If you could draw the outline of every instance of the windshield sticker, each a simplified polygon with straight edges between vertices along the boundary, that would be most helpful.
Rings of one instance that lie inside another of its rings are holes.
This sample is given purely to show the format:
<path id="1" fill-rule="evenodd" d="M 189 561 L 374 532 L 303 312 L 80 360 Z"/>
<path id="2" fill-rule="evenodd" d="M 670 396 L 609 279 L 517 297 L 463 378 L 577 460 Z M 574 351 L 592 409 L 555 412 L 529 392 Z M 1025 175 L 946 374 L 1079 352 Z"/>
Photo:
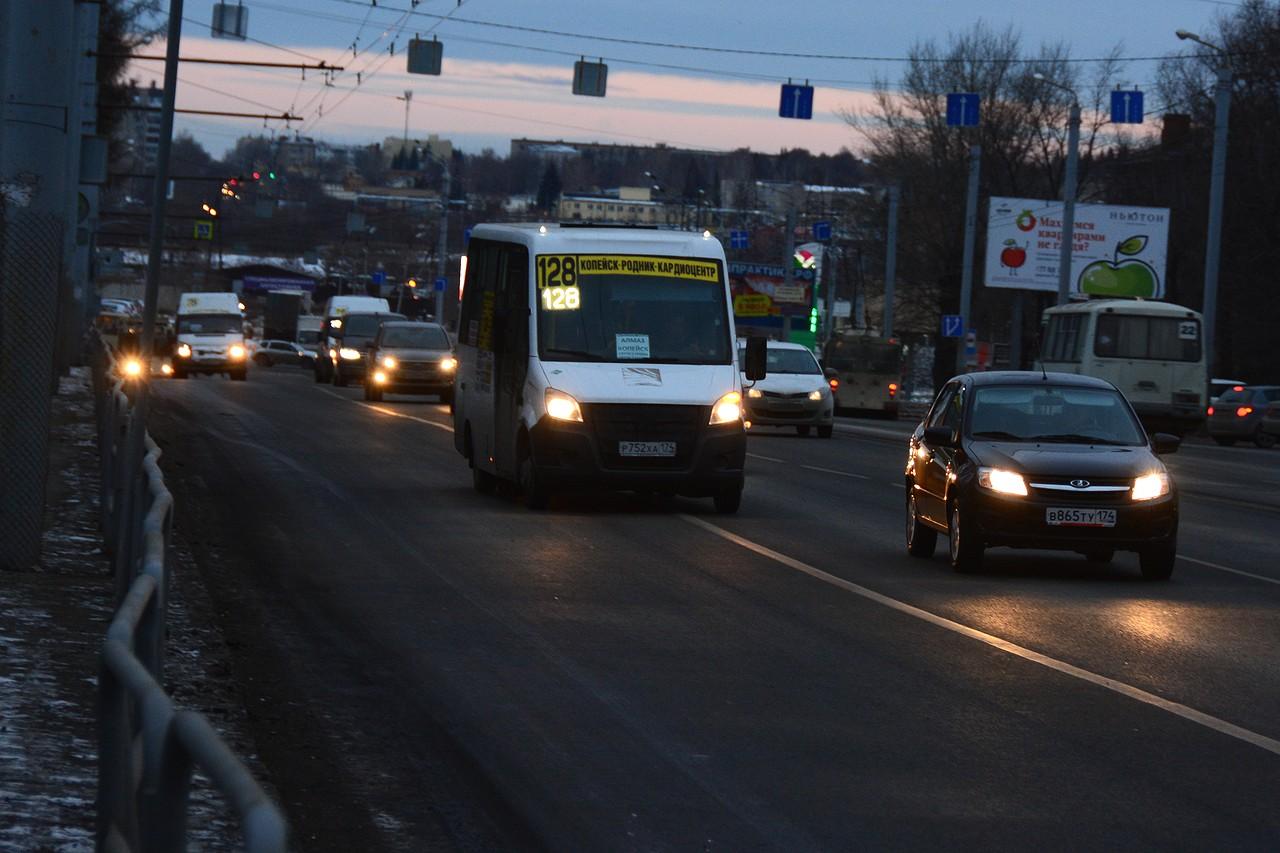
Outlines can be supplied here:
<path id="1" fill-rule="evenodd" d="M 650 357 L 649 335 L 645 334 L 617 333 L 615 337 L 616 357 L 620 359 L 645 359 Z"/>
<path id="2" fill-rule="evenodd" d="M 580 277 L 607 275 L 629 275 L 672 278 L 716 283 L 721 279 L 719 266 L 714 261 L 631 255 L 538 255 L 536 262 L 538 288 L 577 287 Z"/>
<path id="3" fill-rule="evenodd" d="M 633 386 L 662 386 L 662 378 L 660 369 L 643 367 L 622 367 L 622 374 L 624 385 Z"/>

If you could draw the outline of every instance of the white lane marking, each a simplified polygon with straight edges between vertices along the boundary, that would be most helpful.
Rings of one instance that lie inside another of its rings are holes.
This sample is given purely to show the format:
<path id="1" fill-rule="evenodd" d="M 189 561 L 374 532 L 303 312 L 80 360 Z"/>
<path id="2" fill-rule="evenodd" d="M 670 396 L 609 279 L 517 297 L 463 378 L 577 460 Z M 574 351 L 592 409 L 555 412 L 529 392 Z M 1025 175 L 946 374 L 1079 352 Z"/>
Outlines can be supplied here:
<path id="1" fill-rule="evenodd" d="M 747 456 L 765 461 L 785 464 L 785 460 L 777 458 L 762 455 L 750 452 L 747 452 Z"/>
<path id="2" fill-rule="evenodd" d="M 902 488 L 904 489 L 906 488 L 904 483 L 898 482 L 892 482 L 891 485 L 898 488 Z"/>
<path id="3" fill-rule="evenodd" d="M 380 413 L 395 417 L 404 418 L 440 429 L 450 433 L 454 432 L 452 427 L 441 423 L 411 415 L 391 409 L 356 400 L 320 387 L 320 392 L 339 399 L 354 403 Z"/>
<path id="4" fill-rule="evenodd" d="M 1273 584 L 1280 585 L 1280 579 L 1269 577 L 1232 568 L 1219 564 L 1190 557 L 1180 554 L 1177 559 L 1179 559 L 1214 569 Z"/>
<path id="5" fill-rule="evenodd" d="M 871 479 L 869 476 L 857 473 L 847 472 L 811 465 L 801 465 L 800 467 L 811 470 L 841 476 L 858 479 L 867 480 Z"/>
<path id="6" fill-rule="evenodd" d="M 1058 672 L 1101 687 L 1276 754 L 1280 756 L 1280 741 L 1252 731 L 1177 702 L 1171 701 L 1136 687 L 1084 669 L 954 621 L 843 579 L 796 559 L 773 550 L 694 516 L 682 514 L 684 520 L 717 536 L 806 575 L 935 626 L 978 641 L 999 650 Z"/>

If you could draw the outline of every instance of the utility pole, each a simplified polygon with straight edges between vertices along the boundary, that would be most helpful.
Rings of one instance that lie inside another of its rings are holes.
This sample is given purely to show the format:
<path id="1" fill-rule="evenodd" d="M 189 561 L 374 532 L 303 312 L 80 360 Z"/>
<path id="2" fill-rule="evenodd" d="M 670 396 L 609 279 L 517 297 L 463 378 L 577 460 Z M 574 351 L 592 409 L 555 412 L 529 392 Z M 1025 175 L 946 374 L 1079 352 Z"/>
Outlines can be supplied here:
<path id="1" fill-rule="evenodd" d="M 397 96 L 396 99 L 404 101 L 405 105 L 405 114 L 404 133 L 403 138 L 402 157 L 407 156 L 406 152 L 408 147 L 409 139 L 410 109 L 413 94 L 413 90 L 405 90 L 403 96 Z"/>
<path id="2" fill-rule="evenodd" d="M 1071 264 L 1074 239 L 1074 220 L 1077 190 L 1077 171 L 1081 110 L 1076 92 L 1070 87 L 1051 79 L 1040 73 L 1034 73 L 1033 78 L 1061 90 L 1071 96 L 1071 104 L 1069 112 L 1066 163 L 1062 190 L 1063 210 L 1059 257 L 1057 305 L 1064 305 L 1069 301 L 1071 289 Z"/>
<path id="3" fill-rule="evenodd" d="M 978 195 L 982 149 L 978 143 L 970 146 L 970 163 L 966 201 L 965 228 L 963 251 L 960 302 L 959 307 L 962 336 L 958 341 L 956 367 L 958 374 L 966 371 L 966 343 L 971 323 L 971 302 L 974 254 L 976 238 Z"/>
<path id="4" fill-rule="evenodd" d="M 785 238 L 785 252 L 783 261 L 784 277 L 784 285 L 789 292 L 794 281 L 793 269 L 795 250 L 795 237 L 794 233 L 795 223 L 794 195 L 788 188 L 788 203 L 785 221 L 786 234 Z M 792 318 L 789 313 L 783 313 L 783 323 L 782 340 L 786 342 L 790 341 Z"/>
<path id="5" fill-rule="evenodd" d="M 39 558 L 43 527 L 51 394 L 56 340 L 58 303 L 69 211 L 68 199 L 77 187 L 68 178 L 68 145 L 79 142 L 79 129 L 68 122 L 76 63 L 74 35 L 75 4 L 70 0 L 33 3 L 20 0 L 0 0 L 0 88 L 5 101 L 0 121 L 0 285 L 0 385 L 5 397 L 0 409 L 0 568 L 27 569 Z"/>
<path id="6" fill-rule="evenodd" d="M 1214 51 L 1218 57 L 1216 72 L 1214 139 L 1212 156 L 1210 193 L 1206 242 L 1202 316 L 1204 349 L 1208 376 L 1214 377 L 1216 369 L 1216 320 L 1218 283 L 1220 260 L 1229 118 L 1233 78 L 1229 54 L 1222 48 L 1188 31 L 1179 30 L 1175 33 L 1179 39 L 1191 40 Z"/>
<path id="7" fill-rule="evenodd" d="M 451 191 L 451 180 L 450 165 L 446 159 L 442 158 L 443 172 L 442 206 L 439 222 L 437 275 L 438 279 L 447 279 L 448 251 L 447 252 L 449 199 Z M 437 323 L 443 324 L 444 292 L 436 287 L 433 281 L 435 319 Z"/>
<path id="8" fill-rule="evenodd" d="M 895 288 L 896 282 L 896 259 L 898 232 L 898 212 L 901 190 L 897 183 L 890 185 L 888 192 L 888 227 L 885 268 L 883 336 L 887 338 L 893 337 Z"/>

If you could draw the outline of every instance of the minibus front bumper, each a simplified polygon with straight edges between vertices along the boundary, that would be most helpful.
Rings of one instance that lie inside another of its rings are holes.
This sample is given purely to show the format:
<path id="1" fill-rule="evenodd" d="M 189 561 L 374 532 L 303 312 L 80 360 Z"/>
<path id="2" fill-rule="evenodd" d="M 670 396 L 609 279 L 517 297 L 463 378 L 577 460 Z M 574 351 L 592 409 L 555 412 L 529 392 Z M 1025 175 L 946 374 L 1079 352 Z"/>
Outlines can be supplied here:
<path id="1" fill-rule="evenodd" d="M 743 486 L 746 440 L 742 422 L 709 426 L 710 406 L 584 405 L 584 422 L 566 422 L 544 417 L 530 432 L 531 455 L 540 477 L 550 489 L 567 490 L 596 488 L 661 492 L 704 498 Z"/>

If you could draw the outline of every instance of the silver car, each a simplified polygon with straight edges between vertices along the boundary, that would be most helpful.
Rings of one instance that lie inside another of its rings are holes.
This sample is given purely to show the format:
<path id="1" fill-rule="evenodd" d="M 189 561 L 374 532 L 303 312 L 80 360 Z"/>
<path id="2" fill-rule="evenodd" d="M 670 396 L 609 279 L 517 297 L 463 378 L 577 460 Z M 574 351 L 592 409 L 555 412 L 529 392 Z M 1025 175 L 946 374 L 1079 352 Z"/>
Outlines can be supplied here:
<path id="1" fill-rule="evenodd" d="M 830 385 L 812 352 L 801 344 L 769 341 L 767 345 L 767 377 L 752 384 L 744 379 L 746 418 L 751 426 L 776 426 L 793 428 L 803 437 L 816 428 L 818 437 L 829 438 L 833 435 L 834 403 Z M 739 363 L 744 361 L 744 350 L 740 350 Z"/>
<path id="2" fill-rule="evenodd" d="M 383 322 L 369 348 L 364 395 L 367 400 L 380 401 L 385 393 L 438 395 L 442 403 L 452 403 L 457 363 L 450 340 L 444 328 L 440 324 L 406 321 Z"/>

